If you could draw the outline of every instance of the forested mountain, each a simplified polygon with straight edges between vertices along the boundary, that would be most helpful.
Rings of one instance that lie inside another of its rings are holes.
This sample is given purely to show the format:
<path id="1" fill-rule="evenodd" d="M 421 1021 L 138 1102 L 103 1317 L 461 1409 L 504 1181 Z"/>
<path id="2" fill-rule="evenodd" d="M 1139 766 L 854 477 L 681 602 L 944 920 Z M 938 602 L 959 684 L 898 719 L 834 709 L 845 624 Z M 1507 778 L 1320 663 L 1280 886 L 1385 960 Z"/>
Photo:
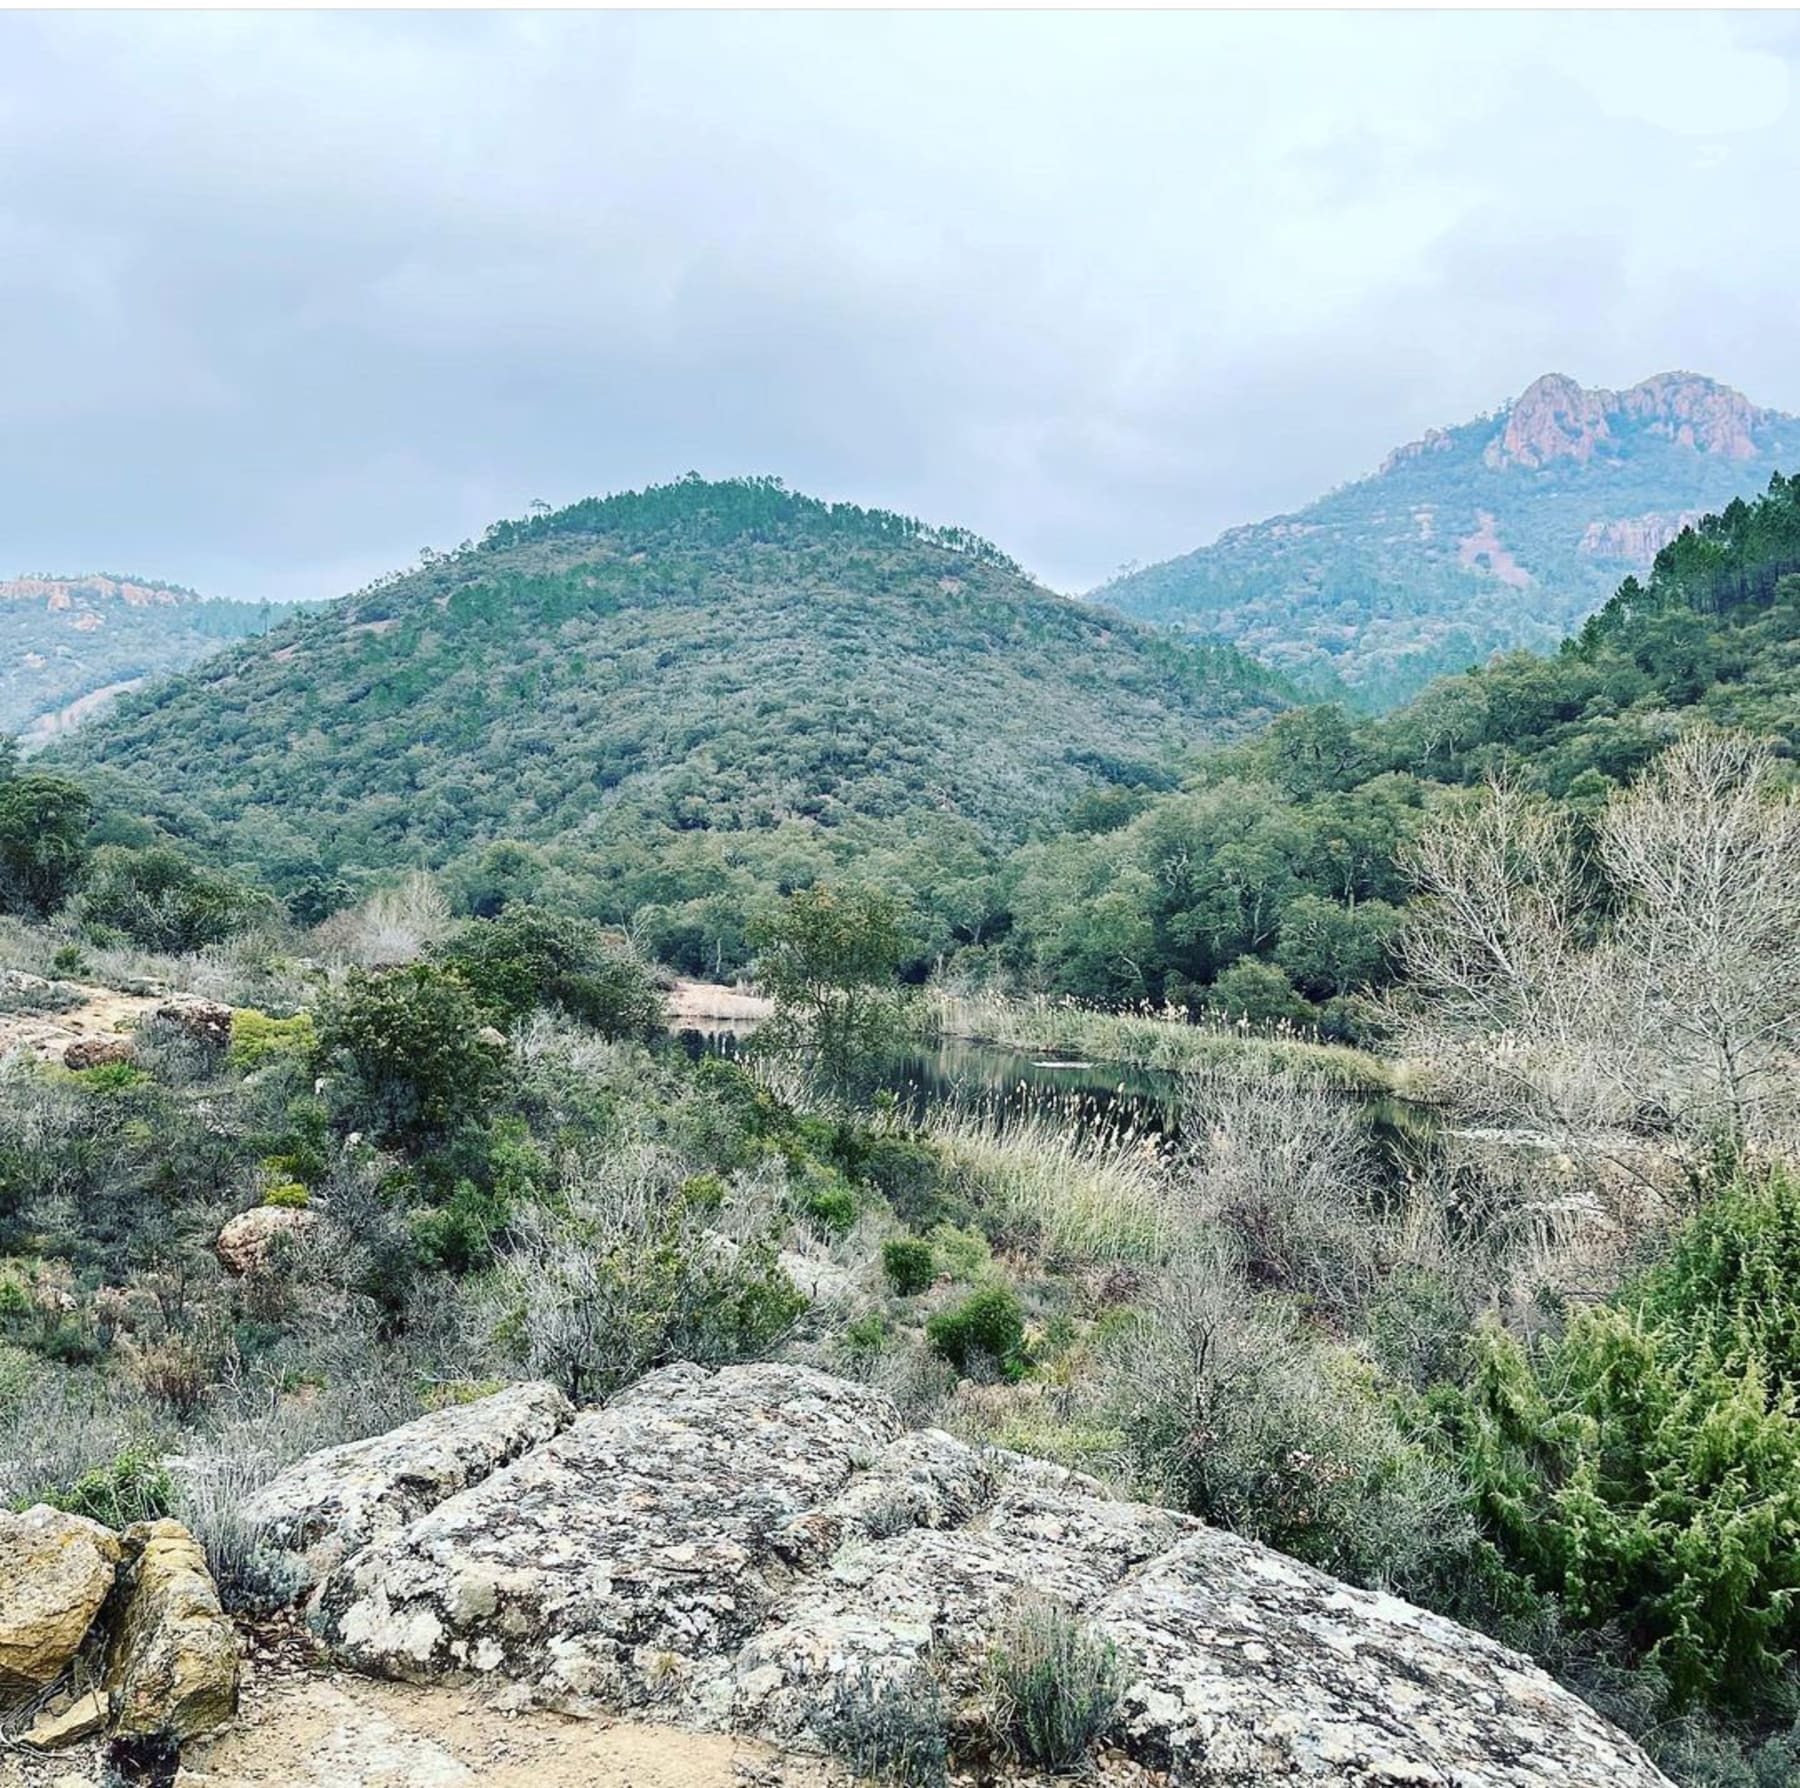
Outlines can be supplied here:
<path id="1" fill-rule="evenodd" d="M 1287 703 L 1283 683 L 1232 650 L 1159 638 L 1105 611 L 1046 592 L 994 548 L 962 532 L 795 495 L 771 480 L 692 480 L 495 525 L 481 541 L 228 650 L 185 676 L 130 698 L 58 750 L 64 762 L 133 779 L 129 805 L 264 878 L 304 912 L 407 862 L 450 868 L 476 906 L 522 889 L 616 919 L 651 910 L 658 946 L 683 961 L 741 961 L 743 921 L 763 890 L 797 885 L 846 860 L 940 892 L 947 933 L 980 930 L 978 907 L 957 919 L 957 884 L 1085 790 L 1171 787 L 1193 747 L 1243 732 Z"/>
<path id="2" fill-rule="evenodd" d="M 1388 948 L 1411 890 L 1403 850 L 1431 814 L 1497 773 L 1582 814 L 1593 814 L 1696 721 L 1770 740 L 1783 760 L 1800 758 L 1800 482 L 1775 473 L 1761 498 L 1731 503 L 1661 549 L 1646 581 L 1631 577 L 1558 653 L 1508 652 L 1467 673 L 1438 680 L 1409 705 L 1382 719 L 1358 719 L 1334 703 L 1286 711 L 1256 738 L 1207 754 L 1180 791 L 1151 796 L 1026 847 L 1008 867 L 998 954 L 1009 974 L 1105 1003 L 1168 999 L 1271 1019 L 1344 1015 L 1338 995 L 1384 980 L 1395 967 Z"/>
<path id="3" fill-rule="evenodd" d="M 92 715 L 107 700 L 153 675 L 188 667 L 225 642 L 245 637 L 267 625 L 268 610 L 262 605 L 204 598 L 180 586 L 133 576 L 96 574 L 76 577 L 35 575 L 0 582 L 0 732 L 24 733 L 28 743 L 43 740 Z"/>
<path id="4" fill-rule="evenodd" d="M 1669 372 L 1624 391 L 1586 390 L 1564 375 L 1545 375 L 1498 413 L 1428 435 L 1393 452 L 1375 474 L 1342 487 L 1296 513 L 1229 531 L 1210 546 L 1123 577 L 1094 594 L 1126 613 L 1227 638 L 1318 690 L 1377 710 L 1405 699 L 1436 675 L 1463 670 L 1498 649 L 1551 648 L 1604 602 L 1624 574 L 1644 572 L 1658 549 L 1701 514 L 1759 490 L 1775 468 L 1800 454 L 1800 419 L 1769 410 L 1707 377 Z"/>

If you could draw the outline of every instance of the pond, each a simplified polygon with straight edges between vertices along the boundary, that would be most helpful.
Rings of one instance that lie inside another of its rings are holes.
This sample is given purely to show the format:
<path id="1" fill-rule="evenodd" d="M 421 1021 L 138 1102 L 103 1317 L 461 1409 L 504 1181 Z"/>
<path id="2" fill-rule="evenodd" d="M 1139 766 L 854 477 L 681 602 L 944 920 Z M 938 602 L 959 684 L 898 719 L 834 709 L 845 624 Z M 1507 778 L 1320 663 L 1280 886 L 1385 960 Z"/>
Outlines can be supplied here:
<path id="1" fill-rule="evenodd" d="M 1112 1063 L 1062 1061 L 966 1040 L 946 1040 L 897 1052 L 883 1066 L 877 1082 L 915 1119 L 936 1106 L 978 1111 L 1003 1125 L 1022 1117 L 1051 1118 L 1089 1130 L 1179 1135 L 1184 1099 L 1181 1073 Z M 1385 1095 L 1342 1093 L 1363 1114 L 1372 1138 L 1396 1165 L 1429 1137 L 1434 1121 L 1428 1108 Z M 679 1032 L 682 1044 L 694 1058 L 710 1054 L 734 1059 L 750 1036 L 748 1027 L 714 1025 Z"/>

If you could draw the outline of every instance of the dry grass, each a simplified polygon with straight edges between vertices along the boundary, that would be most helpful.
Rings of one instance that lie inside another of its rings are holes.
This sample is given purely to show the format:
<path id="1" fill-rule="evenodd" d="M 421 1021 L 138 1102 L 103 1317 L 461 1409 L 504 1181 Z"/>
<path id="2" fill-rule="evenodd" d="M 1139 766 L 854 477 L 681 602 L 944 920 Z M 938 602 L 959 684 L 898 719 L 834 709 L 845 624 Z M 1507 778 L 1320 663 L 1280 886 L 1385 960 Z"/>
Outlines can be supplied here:
<path id="1" fill-rule="evenodd" d="M 1163 1258 L 1171 1243 L 1171 1211 L 1163 1139 L 1131 1128 L 1114 1131 L 1061 1123 L 1039 1113 L 1003 1119 L 992 1107 L 974 1111 L 939 1106 L 924 1118 L 923 1133 L 938 1146 L 948 1169 L 966 1197 L 1010 1243 L 1060 1263 L 1147 1263 Z"/>

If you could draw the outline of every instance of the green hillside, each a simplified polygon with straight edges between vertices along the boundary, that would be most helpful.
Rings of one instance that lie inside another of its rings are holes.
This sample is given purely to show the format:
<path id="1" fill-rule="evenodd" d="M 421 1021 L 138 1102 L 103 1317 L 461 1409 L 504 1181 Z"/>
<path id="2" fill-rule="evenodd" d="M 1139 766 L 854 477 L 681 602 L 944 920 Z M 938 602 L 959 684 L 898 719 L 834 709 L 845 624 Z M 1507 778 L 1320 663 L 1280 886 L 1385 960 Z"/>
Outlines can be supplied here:
<path id="1" fill-rule="evenodd" d="M 1193 747 L 1242 732 L 1285 704 L 1282 682 L 1229 649 L 1162 640 L 1108 613 L 1043 591 L 997 550 L 962 532 L 797 496 L 771 480 L 689 481 L 495 525 L 481 541 L 228 650 L 187 675 L 136 696 L 58 749 L 60 760 L 121 779 L 131 805 L 227 861 L 253 867 L 304 911 L 408 862 L 451 869 L 465 884 L 495 875 L 612 918 L 655 906 L 677 960 L 735 957 L 747 895 L 800 882 L 853 854 L 867 866 L 914 853 L 944 883 L 1093 787 L 1171 786 Z"/>
<path id="2" fill-rule="evenodd" d="M 1095 594 L 1126 613 L 1227 638 L 1326 694 L 1342 694 L 1362 708 L 1382 708 L 1406 699 L 1436 675 L 1463 670 L 1498 649 L 1550 649 L 1604 602 L 1624 575 L 1646 572 L 1655 553 L 1685 525 L 1763 487 L 1773 469 L 1800 453 L 1800 419 L 1761 408 L 1713 380 L 1677 372 L 1620 392 L 1586 390 L 1558 374 L 1539 379 L 1500 414 L 1430 434 L 1392 454 L 1377 473 L 1340 488 L 1294 514 L 1232 530 L 1210 546 L 1122 578 Z"/>
<path id="3" fill-rule="evenodd" d="M 1387 979 L 1395 966 L 1388 949 L 1411 891 L 1403 849 L 1436 809 L 1500 772 L 1586 815 L 1634 780 L 1683 729 L 1699 721 L 1774 741 L 1782 758 L 1800 758 L 1800 482 L 1775 474 L 1762 497 L 1731 503 L 1662 549 L 1647 580 L 1629 579 L 1579 634 L 1550 655 L 1519 651 L 1435 683 L 1407 706 L 1381 719 L 1352 717 L 1339 704 L 1292 708 L 1254 738 L 1207 753 L 1180 790 L 1148 798 L 1025 847 L 1008 867 L 996 955 L 1009 977 L 1099 1002 L 1171 1001 L 1267 1018 L 1355 1025 L 1341 996 Z"/>

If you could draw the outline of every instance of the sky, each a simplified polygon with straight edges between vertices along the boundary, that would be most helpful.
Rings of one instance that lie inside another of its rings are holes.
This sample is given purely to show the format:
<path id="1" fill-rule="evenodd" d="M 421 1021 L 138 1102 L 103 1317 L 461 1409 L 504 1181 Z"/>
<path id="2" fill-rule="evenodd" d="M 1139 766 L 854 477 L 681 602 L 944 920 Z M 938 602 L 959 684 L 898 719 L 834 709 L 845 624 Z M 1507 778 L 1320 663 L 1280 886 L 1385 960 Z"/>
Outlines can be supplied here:
<path id="1" fill-rule="evenodd" d="M 526 509 L 684 474 L 776 473 L 796 488 L 977 529 L 1057 589 L 1081 590 L 1362 476 L 1399 442 L 1496 408 L 1548 369 L 1614 387 L 1678 366 L 1727 380 L 1764 404 L 1800 413 L 1800 19 L 1774 14 L 1047 14 L 19 13 L 0 14 L 0 571 L 129 571 L 249 599 L 333 596 Z"/>

